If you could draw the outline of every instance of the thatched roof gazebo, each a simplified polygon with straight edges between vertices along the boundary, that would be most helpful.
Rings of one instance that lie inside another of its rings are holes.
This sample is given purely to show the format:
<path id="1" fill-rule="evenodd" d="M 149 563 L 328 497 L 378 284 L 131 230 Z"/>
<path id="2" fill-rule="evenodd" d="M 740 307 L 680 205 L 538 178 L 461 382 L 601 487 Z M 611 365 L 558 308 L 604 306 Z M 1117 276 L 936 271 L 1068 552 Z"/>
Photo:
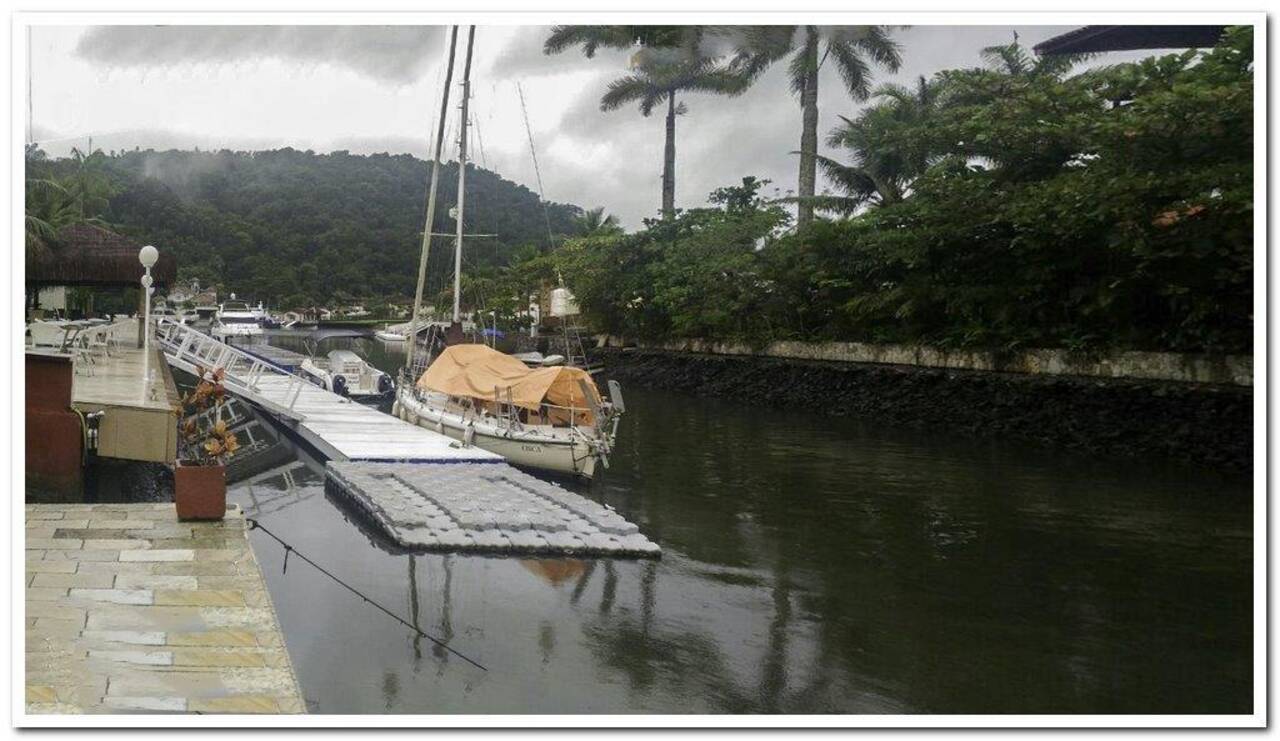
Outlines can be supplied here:
<path id="1" fill-rule="evenodd" d="M 69 286 L 102 287 L 137 286 L 144 272 L 138 256 L 142 245 L 124 236 L 103 228 L 86 224 L 74 224 L 62 228 L 47 249 L 29 251 L 25 279 L 26 284 L 37 286 Z M 156 264 L 152 269 L 153 280 L 157 286 L 172 286 L 176 280 L 177 266 L 173 255 L 162 251 Z"/>

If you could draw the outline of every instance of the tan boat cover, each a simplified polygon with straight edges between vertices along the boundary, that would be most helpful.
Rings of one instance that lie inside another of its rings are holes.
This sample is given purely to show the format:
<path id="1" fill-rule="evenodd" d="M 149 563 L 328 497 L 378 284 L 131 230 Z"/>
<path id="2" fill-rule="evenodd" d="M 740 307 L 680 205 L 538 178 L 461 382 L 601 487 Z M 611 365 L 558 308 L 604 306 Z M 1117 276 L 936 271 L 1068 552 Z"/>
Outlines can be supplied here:
<path id="1" fill-rule="evenodd" d="M 589 374 L 578 368 L 560 366 L 532 369 L 517 359 L 481 344 L 459 344 L 446 348 L 416 382 L 419 388 L 459 397 L 466 397 L 493 404 L 496 389 L 503 402 L 507 401 L 509 389 L 511 404 L 538 413 L 544 404 L 562 407 L 574 407 L 578 424 L 593 424 L 590 407 L 579 385 L 579 380 L 584 380 L 597 405 L 600 401 L 599 392 Z M 553 422 L 567 423 L 567 412 L 547 410 Z"/>

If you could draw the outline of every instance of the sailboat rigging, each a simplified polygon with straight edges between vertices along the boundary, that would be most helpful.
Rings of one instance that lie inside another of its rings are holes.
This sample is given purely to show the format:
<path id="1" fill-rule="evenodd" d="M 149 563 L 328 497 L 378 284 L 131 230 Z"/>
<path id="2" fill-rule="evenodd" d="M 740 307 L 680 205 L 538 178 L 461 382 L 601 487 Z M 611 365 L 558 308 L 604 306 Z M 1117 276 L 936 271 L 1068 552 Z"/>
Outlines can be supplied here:
<path id="1" fill-rule="evenodd" d="M 418 280 L 406 362 L 392 411 L 397 417 L 504 456 L 511 463 L 591 478 L 599 462 L 606 466 L 624 407 L 618 383 L 610 381 L 610 399 L 603 399 L 590 375 L 581 368 L 558 366 L 531 369 L 521 361 L 484 344 L 466 342 L 462 328 L 461 275 L 463 262 L 469 105 L 475 26 L 469 26 L 462 75 L 459 132 L 457 205 L 451 210 L 455 223 L 455 243 L 452 312 L 442 351 L 426 361 L 424 373 L 415 362 L 417 331 L 438 190 L 438 177 L 457 39 L 457 26 L 451 30 L 450 52 L 427 205 Z M 435 346 L 430 342 L 424 351 L 430 355 Z"/>

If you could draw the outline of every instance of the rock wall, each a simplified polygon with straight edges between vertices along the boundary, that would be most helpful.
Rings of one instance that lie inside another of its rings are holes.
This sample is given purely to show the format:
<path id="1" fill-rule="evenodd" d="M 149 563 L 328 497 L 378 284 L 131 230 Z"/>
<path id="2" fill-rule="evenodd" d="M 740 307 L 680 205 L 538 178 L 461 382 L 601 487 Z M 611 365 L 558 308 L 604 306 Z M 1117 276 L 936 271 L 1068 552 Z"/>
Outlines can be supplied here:
<path id="1" fill-rule="evenodd" d="M 1148 352 L 1119 352 L 1101 356 L 1055 349 L 1036 349 L 1007 353 L 980 351 L 951 351 L 922 345 L 895 345 L 848 342 L 824 342 L 776 341 L 762 348 L 754 348 L 746 344 L 690 339 L 641 346 L 650 349 L 723 355 L 768 357 L 786 359 L 903 365 L 936 368 L 1112 378 L 1127 378 L 1251 386 L 1253 373 L 1252 357 Z"/>
<path id="2" fill-rule="evenodd" d="M 887 424 L 949 429 L 965 435 L 1006 436 L 1111 456 L 1158 456 L 1233 470 L 1249 470 L 1252 465 L 1252 389 L 1246 386 L 946 369 L 917 366 L 827 362 L 631 349 L 601 349 L 593 352 L 606 365 L 606 375 L 637 386 L 695 394 L 737 398 L 745 404 L 779 405 L 835 415 L 851 415 Z"/>

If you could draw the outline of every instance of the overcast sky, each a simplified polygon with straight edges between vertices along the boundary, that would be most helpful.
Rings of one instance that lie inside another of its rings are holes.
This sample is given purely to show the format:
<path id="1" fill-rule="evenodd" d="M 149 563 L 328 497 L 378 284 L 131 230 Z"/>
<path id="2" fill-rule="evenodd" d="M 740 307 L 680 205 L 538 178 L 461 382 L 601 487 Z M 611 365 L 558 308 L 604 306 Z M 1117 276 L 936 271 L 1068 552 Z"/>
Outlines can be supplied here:
<path id="1" fill-rule="evenodd" d="M 297 149 L 408 152 L 425 158 L 442 81 L 446 28 L 438 26 L 146 26 L 44 27 L 32 29 L 31 135 L 53 156 L 64 155 L 92 135 L 94 148 L 210 148 L 257 149 L 291 146 Z M 626 73 L 627 53 L 603 51 L 590 61 L 575 49 L 550 57 L 541 52 L 546 27 L 478 26 L 473 77 L 473 159 L 509 179 L 538 189 L 516 85 L 522 84 L 547 199 L 590 207 L 603 205 L 632 229 L 659 210 L 664 119 L 661 110 L 644 119 L 634 106 L 603 114 L 597 104 L 609 81 Z M 689 110 L 677 123 L 677 207 L 702 206 L 708 191 L 750 175 L 771 179 L 778 196 L 795 187 L 801 109 L 788 91 L 785 65 L 776 65 L 748 93 L 731 99 L 692 94 L 683 98 Z M 1028 46 L 1072 28 L 1060 26 L 918 26 L 897 32 L 905 63 L 896 75 L 877 71 L 876 82 L 903 82 L 947 68 L 979 66 L 981 48 L 1018 38 Z M 835 69 L 824 69 L 820 87 L 820 136 L 859 108 L 842 89 Z M 1108 63 L 1134 56 L 1109 55 Z"/>

